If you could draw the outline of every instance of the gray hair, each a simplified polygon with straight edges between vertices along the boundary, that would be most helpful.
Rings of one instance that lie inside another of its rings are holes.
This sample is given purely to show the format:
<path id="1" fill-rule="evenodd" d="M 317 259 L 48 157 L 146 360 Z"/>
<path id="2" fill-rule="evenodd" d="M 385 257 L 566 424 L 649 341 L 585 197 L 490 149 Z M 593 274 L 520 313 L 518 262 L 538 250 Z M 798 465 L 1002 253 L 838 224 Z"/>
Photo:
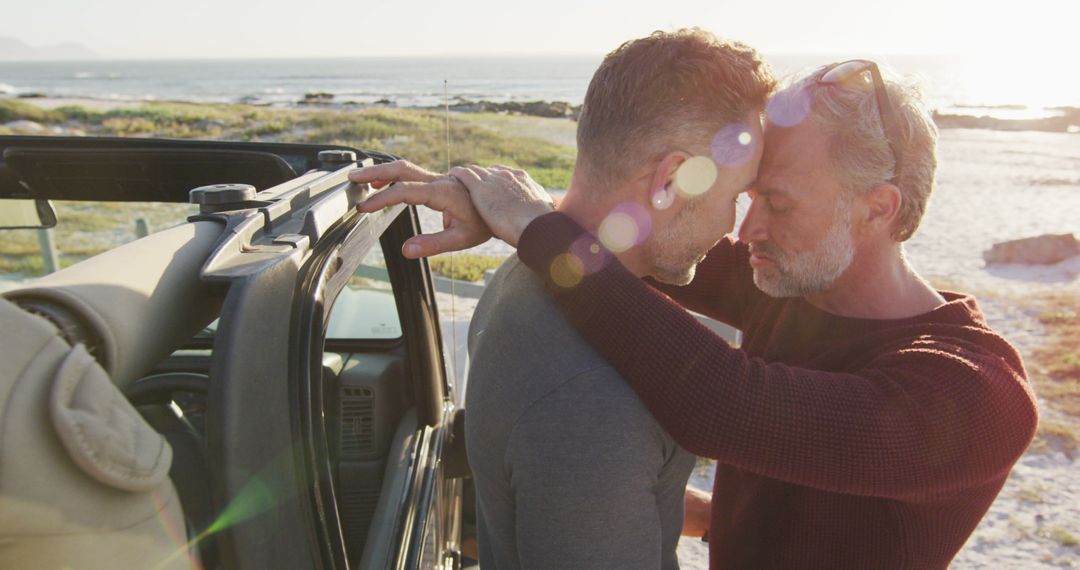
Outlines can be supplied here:
<path id="1" fill-rule="evenodd" d="M 821 68 L 796 80 L 775 95 L 770 105 L 770 119 L 782 126 L 791 126 L 806 116 L 830 136 L 829 154 L 833 164 L 839 170 L 846 190 L 853 193 L 863 192 L 895 177 L 902 197 L 900 209 L 891 236 L 900 243 L 909 239 L 918 228 L 933 189 L 937 161 L 936 154 L 937 129 L 922 102 L 920 88 L 913 82 L 896 81 L 885 68 L 881 68 L 889 98 L 896 109 L 899 137 L 898 145 L 903 155 L 901 173 L 894 172 L 896 164 L 885 134 L 872 84 L 868 84 L 866 89 L 833 88 L 815 83 L 821 72 Z"/>

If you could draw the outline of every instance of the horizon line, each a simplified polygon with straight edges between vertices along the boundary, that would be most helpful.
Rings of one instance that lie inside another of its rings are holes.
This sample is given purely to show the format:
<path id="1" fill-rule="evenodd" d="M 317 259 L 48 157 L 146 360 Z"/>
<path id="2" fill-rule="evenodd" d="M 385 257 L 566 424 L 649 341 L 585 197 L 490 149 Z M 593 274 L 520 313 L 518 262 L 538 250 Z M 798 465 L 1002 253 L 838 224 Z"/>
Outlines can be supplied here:
<path id="1" fill-rule="evenodd" d="M 401 54 L 377 55 L 335 55 L 331 56 L 305 55 L 193 56 L 151 56 L 147 57 L 129 56 L 100 56 L 80 58 L 0 58 L 0 63 L 84 63 L 107 62 L 173 62 L 218 61 L 329 60 L 398 60 L 421 59 L 479 59 L 500 60 L 520 58 L 602 58 L 607 54 L 599 53 L 573 52 L 549 52 L 545 53 L 529 52 L 491 54 L 475 53 Z M 971 57 L 975 55 L 953 52 L 866 52 L 856 51 L 846 52 L 833 50 L 829 51 L 760 51 L 765 57 L 790 56 L 815 56 L 853 54 L 880 56 L 931 57 Z"/>

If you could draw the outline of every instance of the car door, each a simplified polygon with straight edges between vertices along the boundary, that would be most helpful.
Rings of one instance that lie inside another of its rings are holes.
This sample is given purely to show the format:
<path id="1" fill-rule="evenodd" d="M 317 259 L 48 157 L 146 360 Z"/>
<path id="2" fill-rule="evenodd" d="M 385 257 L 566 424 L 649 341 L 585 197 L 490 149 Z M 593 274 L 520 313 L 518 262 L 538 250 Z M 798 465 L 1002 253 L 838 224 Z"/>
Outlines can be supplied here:
<path id="1" fill-rule="evenodd" d="M 224 568 L 450 568 L 458 565 L 463 479 L 447 472 L 446 455 L 464 456 L 460 440 L 453 439 L 455 411 L 443 356 L 435 299 L 426 263 L 383 253 L 400 251 L 401 242 L 420 231 L 415 210 L 401 206 L 370 214 L 359 215 L 352 206 L 369 190 L 350 185 L 345 176 L 353 163 L 346 159 L 251 196 L 228 195 L 234 188 L 206 189 L 204 217 L 225 223 L 228 235 L 204 266 L 203 279 L 228 287 L 214 340 L 207 405 L 207 440 L 211 493 L 218 515 L 210 529 Z"/>

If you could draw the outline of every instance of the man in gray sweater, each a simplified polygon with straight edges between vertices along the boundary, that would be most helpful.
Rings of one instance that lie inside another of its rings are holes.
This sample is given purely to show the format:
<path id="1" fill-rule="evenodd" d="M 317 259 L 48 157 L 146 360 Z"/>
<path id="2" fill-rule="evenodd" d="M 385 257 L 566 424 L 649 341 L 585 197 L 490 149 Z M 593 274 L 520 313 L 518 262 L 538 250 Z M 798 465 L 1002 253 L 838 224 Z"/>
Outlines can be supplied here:
<path id="1" fill-rule="evenodd" d="M 489 284 L 473 317 L 469 337 L 471 363 L 466 400 L 466 444 L 478 495 L 478 540 L 483 570 L 517 569 L 678 568 L 676 548 L 683 522 L 683 493 L 695 458 L 677 446 L 618 375 L 577 333 L 557 308 L 538 278 L 514 256 L 506 261 Z M 630 41 L 606 57 L 590 84 L 578 130 L 579 154 L 571 186 L 559 208 L 593 231 L 621 262 L 639 275 L 677 284 L 688 284 L 705 253 L 721 238 L 736 195 L 752 182 L 761 153 L 760 111 L 774 80 L 755 52 L 741 44 L 722 42 L 701 30 L 683 30 Z M 586 243 L 551 268 L 556 282 L 571 288 L 585 274 L 608 263 L 594 243 Z"/>
<path id="2" fill-rule="evenodd" d="M 513 256 L 497 271 L 473 316 L 469 339 L 472 362 L 467 397 L 466 443 L 478 495 L 478 540 L 481 568 L 507 569 L 522 568 L 678 568 L 675 552 L 682 525 L 684 487 L 696 459 L 676 445 L 615 371 L 576 334 L 533 273 Z"/>

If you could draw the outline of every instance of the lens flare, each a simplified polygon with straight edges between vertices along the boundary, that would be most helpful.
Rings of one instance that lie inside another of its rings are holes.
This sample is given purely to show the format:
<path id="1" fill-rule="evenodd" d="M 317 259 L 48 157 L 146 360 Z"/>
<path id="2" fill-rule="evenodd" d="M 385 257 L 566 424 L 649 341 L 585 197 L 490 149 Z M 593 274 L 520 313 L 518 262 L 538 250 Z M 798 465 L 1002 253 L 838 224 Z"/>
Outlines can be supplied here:
<path id="1" fill-rule="evenodd" d="M 679 191 L 684 197 L 692 198 L 705 193 L 712 187 L 718 176 L 717 166 L 711 158 L 702 156 L 694 156 L 685 161 L 676 172 L 675 181 Z"/>
<path id="2" fill-rule="evenodd" d="M 570 254 L 581 262 L 585 274 L 591 274 L 597 272 L 605 266 L 607 260 L 607 256 L 600 247 L 600 246 L 592 236 L 585 236 L 575 241 L 570 248 Z"/>
<path id="3" fill-rule="evenodd" d="M 607 249 L 615 253 L 620 253 L 640 244 L 646 240 L 651 231 L 651 216 L 643 205 L 628 202 L 616 206 L 600 225 L 598 234 L 599 240 Z"/>
<path id="4" fill-rule="evenodd" d="M 723 127 L 714 136 L 711 143 L 711 150 L 712 158 L 716 165 L 723 167 L 736 167 L 741 166 L 749 162 L 755 154 L 755 150 L 759 141 L 754 136 L 750 127 L 743 122 L 736 122 Z"/>
<path id="5" fill-rule="evenodd" d="M 253 477 L 239 492 L 207 529 L 207 534 L 213 534 L 236 525 L 252 518 L 277 506 L 278 502 L 273 490 L 269 485 L 257 477 Z"/>
<path id="6" fill-rule="evenodd" d="M 579 258 L 572 254 L 568 253 L 559 255 L 552 263 L 550 270 L 552 281 L 561 288 L 572 288 L 579 284 L 584 276 L 585 270 L 583 263 Z"/>
<path id="7" fill-rule="evenodd" d="M 606 217 L 599 229 L 599 239 L 608 249 L 616 253 L 626 251 L 634 245 L 638 237 L 638 229 L 634 220 L 629 214 L 618 212 L 613 212 Z"/>
<path id="8" fill-rule="evenodd" d="M 767 103 L 766 112 L 769 121 L 780 127 L 792 127 L 801 123 L 809 114 L 811 107 L 811 101 L 809 93 L 805 89 L 793 88 L 774 94 Z"/>

